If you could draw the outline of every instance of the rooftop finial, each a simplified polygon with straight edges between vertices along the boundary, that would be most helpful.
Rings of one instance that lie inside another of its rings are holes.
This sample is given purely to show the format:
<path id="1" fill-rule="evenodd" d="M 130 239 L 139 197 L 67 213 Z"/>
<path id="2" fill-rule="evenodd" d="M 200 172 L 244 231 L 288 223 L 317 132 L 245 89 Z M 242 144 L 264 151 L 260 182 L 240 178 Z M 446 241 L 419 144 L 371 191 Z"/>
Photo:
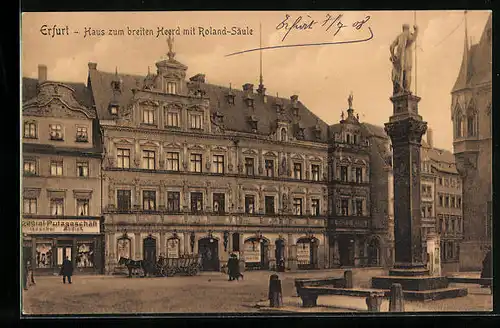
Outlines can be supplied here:
<path id="1" fill-rule="evenodd" d="M 341 112 L 341 118 L 343 122 L 344 119 L 344 111 Z"/>
<path id="2" fill-rule="evenodd" d="M 150 66 L 148 66 L 148 75 L 150 75 Z"/>
<path id="3" fill-rule="evenodd" d="M 169 48 L 169 52 L 167 53 L 169 60 L 172 60 L 175 56 L 175 52 L 173 52 L 173 47 L 174 37 L 173 39 L 172 35 L 169 35 L 167 39 L 167 43 Z"/>
<path id="4" fill-rule="evenodd" d="M 353 94 L 351 90 L 349 97 L 348 98 L 348 105 L 349 105 L 348 109 L 352 109 L 353 99 Z"/>

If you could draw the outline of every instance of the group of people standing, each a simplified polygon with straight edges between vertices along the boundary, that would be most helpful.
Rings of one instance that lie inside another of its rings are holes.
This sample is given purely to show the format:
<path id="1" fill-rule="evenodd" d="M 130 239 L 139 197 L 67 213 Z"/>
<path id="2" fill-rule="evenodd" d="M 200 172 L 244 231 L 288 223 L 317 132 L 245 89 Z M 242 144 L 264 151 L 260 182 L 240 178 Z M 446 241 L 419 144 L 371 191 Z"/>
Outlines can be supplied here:
<path id="1" fill-rule="evenodd" d="M 36 285 L 34 277 L 34 272 L 32 264 L 30 260 L 26 260 L 24 263 L 23 274 L 23 286 L 24 290 L 28 290 L 29 286 Z M 73 283 L 72 282 L 71 278 L 73 274 L 73 264 L 71 260 L 66 256 L 63 261 L 60 271 L 59 275 L 63 276 L 63 283 L 65 284 L 67 279 L 69 284 Z"/>

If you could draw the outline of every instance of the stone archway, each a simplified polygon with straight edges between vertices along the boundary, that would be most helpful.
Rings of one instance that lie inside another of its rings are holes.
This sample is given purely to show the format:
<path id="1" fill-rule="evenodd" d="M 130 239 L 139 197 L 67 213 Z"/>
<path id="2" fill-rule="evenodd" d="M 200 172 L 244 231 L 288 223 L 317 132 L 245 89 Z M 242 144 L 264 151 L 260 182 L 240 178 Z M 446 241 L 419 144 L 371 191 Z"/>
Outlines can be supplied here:
<path id="1" fill-rule="evenodd" d="M 261 270 L 267 270 L 269 267 L 269 261 L 268 250 L 270 243 L 268 239 L 264 238 L 251 237 L 244 241 L 244 251 L 245 265 L 248 269 Z"/>
<path id="2" fill-rule="evenodd" d="M 318 269 L 319 267 L 318 263 L 319 263 L 318 249 L 319 247 L 319 240 L 314 237 L 304 237 L 298 239 L 296 244 L 297 248 L 297 264 L 299 269 Z"/>
<path id="3" fill-rule="evenodd" d="M 219 271 L 219 261 L 218 246 L 219 240 L 215 238 L 211 237 L 206 237 L 198 240 L 198 252 L 201 256 L 201 261 L 202 271 Z"/>

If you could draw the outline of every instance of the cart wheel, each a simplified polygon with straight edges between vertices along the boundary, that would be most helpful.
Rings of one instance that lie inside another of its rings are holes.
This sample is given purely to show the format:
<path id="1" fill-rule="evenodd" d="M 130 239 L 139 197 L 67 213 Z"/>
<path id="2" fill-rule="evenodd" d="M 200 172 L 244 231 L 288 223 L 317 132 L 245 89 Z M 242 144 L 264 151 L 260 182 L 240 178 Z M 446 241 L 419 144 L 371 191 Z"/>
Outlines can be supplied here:
<path id="1" fill-rule="evenodd" d="M 173 276 L 174 276 L 176 272 L 177 271 L 173 268 L 169 268 L 169 270 L 168 268 L 166 272 L 167 276 L 170 276 L 168 277 Z"/>
<path id="2" fill-rule="evenodd" d="M 189 276 L 193 276 L 197 274 L 197 267 L 195 266 L 190 266 L 188 269 L 188 274 Z"/>

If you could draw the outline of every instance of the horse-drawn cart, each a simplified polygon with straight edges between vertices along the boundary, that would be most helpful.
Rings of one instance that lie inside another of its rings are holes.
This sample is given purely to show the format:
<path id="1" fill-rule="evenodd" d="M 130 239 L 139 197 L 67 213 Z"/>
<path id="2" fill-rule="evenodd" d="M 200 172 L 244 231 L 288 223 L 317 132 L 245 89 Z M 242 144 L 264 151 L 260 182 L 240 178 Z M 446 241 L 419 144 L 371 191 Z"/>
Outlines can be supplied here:
<path id="1" fill-rule="evenodd" d="M 186 255 L 179 258 L 170 258 L 164 259 L 164 264 L 162 268 L 166 274 L 166 276 L 173 276 L 180 273 L 191 276 L 197 275 L 200 270 L 201 266 L 200 261 L 200 255 Z"/>
<path id="2" fill-rule="evenodd" d="M 181 274 L 192 276 L 196 275 L 201 269 L 200 256 L 196 254 L 194 255 L 184 255 L 178 258 L 166 258 L 160 257 L 156 263 L 148 261 L 140 260 L 136 261 L 124 258 L 120 258 L 118 265 L 120 266 L 124 266 L 128 269 L 129 277 L 136 276 L 157 276 L 173 276 L 180 273 Z"/>

